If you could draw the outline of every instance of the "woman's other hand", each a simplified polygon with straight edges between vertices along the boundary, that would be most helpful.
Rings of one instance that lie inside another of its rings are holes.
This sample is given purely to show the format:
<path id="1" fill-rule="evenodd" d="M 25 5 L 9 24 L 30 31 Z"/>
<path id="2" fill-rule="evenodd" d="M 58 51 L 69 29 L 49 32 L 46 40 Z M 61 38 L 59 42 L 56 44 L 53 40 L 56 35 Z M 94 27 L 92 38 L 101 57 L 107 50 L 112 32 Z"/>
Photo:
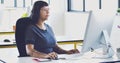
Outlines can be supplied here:
<path id="1" fill-rule="evenodd" d="M 69 50 L 65 53 L 69 54 L 80 53 L 78 49 L 72 49 L 70 50 Z"/>

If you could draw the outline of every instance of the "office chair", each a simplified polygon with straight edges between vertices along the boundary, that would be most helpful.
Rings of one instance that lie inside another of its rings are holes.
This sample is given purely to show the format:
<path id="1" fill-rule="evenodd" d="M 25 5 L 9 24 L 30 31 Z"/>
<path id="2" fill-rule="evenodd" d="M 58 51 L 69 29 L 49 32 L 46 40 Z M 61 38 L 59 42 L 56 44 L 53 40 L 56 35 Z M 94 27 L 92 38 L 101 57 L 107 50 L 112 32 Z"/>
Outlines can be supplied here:
<path id="1" fill-rule="evenodd" d="M 31 23 L 31 19 L 28 17 L 24 17 L 26 18 L 21 18 L 17 20 L 16 24 L 15 37 L 17 47 L 19 54 L 18 58 L 19 57 L 24 57 L 29 56 L 29 54 L 28 56 L 26 52 L 25 39 L 25 33 L 26 29 Z"/>

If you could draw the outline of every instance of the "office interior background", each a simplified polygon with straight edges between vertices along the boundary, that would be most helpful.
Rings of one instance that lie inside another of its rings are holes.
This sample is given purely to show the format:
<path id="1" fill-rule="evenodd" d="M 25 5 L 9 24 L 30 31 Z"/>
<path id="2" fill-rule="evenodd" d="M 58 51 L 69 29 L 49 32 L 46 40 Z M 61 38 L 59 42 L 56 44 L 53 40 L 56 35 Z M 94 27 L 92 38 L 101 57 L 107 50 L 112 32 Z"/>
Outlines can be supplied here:
<path id="1" fill-rule="evenodd" d="M 79 50 L 81 49 L 81 45 L 83 45 L 82 41 L 83 42 L 85 38 L 85 35 L 89 19 L 90 13 L 91 10 L 92 12 L 92 20 L 98 23 L 96 26 L 100 26 L 101 28 L 99 29 L 106 29 L 109 34 L 110 40 L 111 45 L 115 47 L 116 48 L 120 48 L 119 41 L 120 43 L 120 38 L 119 40 L 120 34 L 120 0 L 42 0 L 49 3 L 50 11 L 50 15 L 47 21 L 45 22 L 47 23 L 51 26 L 59 43 L 58 45 L 63 48 L 67 50 L 71 49 L 76 48 Z M 30 15 L 32 7 L 35 1 L 38 1 L 36 0 L 0 0 L 0 61 L 2 60 L 9 63 L 14 63 L 18 62 L 25 63 L 23 62 L 27 59 L 16 57 L 19 55 L 15 42 L 15 33 L 16 21 L 20 18 L 24 17 L 28 17 Z M 84 63 L 85 60 L 88 63 L 88 62 L 93 60 L 89 58 L 90 55 L 94 55 L 95 54 L 90 54 L 87 56 L 88 58 L 83 59 L 83 63 Z M 74 60 L 78 62 L 74 62 L 73 60 L 65 60 L 69 62 L 66 63 L 78 63 L 82 61 L 80 60 Z M 29 59 L 25 62 L 32 62 L 31 58 L 27 58 Z M 7 39 L 11 41 L 10 42 L 6 42 L 3 40 Z M 59 63 L 61 63 L 59 60 L 58 60 Z M 91 33 L 95 32 L 97 31 L 94 31 Z M 96 60 L 96 59 L 94 60 L 95 62 Z M 102 62 L 104 60 L 103 58 Z M 62 43 L 64 44 L 59 44 Z M 114 50 L 116 50 L 115 48 Z M 61 59 L 60 61 L 62 61 Z M 63 62 L 64 63 L 64 59 Z M 91 36 L 92 38 L 92 35 Z M 78 43 L 79 42 L 81 43 Z"/>
<path id="2" fill-rule="evenodd" d="M 63 36 L 71 37 L 75 38 L 79 40 L 84 40 L 84 37 L 86 28 L 89 15 L 89 11 L 93 11 L 95 16 L 93 17 L 100 23 L 102 24 L 100 25 L 104 27 L 102 28 L 108 28 L 108 30 L 112 30 L 112 27 L 114 19 L 117 13 L 118 8 L 120 8 L 120 1 L 118 0 L 43 0 L 49 3 L 50 10 L 50 14 L 49 19 L 45 22 L 48 23 L 52 27 L 56 37 Z M 16 23 L 17 20 L 22 17 L 26 17 L 29 16 L 33 5 L 36 0 L 0 0 L 0 42 L 3 42 L 4 39 L 9 39 L 10 41 L 14 41 L 15 39 L 14 35 L 15 31 L 15 27 Z"/>

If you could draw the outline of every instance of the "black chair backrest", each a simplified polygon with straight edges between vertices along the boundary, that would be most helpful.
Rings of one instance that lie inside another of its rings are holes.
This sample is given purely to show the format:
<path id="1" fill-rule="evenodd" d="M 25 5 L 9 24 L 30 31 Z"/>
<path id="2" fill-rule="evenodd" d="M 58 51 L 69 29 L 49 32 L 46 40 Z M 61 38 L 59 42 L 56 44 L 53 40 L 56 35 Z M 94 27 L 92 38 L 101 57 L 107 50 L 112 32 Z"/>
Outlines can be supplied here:
<path id="1" fill-rule="evenodd" d="M 28 56 L 26 52 L 25 39 L 25 35 L 26 29 L 31 23 L 31 19 L 28 17 L 24 17 L 26 18 L 21 18 L 17 20 L 16 25 L 15 37 L 16 43 L 18 49 L 19 55 L 18 57 L 22 57 L 29 56 L 29 54 Z"/>

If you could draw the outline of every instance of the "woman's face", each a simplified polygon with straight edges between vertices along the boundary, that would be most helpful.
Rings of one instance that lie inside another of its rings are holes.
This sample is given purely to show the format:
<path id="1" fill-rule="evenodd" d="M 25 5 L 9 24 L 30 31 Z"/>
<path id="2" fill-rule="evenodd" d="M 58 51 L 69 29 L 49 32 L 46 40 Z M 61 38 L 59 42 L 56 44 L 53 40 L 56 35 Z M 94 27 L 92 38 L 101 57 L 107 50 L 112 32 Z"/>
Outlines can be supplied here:
<path id="1" fill-rule="evenodd" d="M 47 20 L 49 15 L 49 7 L 47 6 L 45 6 L 41 8 L 40 11 L 40 19 L 45 20 Z"/>

